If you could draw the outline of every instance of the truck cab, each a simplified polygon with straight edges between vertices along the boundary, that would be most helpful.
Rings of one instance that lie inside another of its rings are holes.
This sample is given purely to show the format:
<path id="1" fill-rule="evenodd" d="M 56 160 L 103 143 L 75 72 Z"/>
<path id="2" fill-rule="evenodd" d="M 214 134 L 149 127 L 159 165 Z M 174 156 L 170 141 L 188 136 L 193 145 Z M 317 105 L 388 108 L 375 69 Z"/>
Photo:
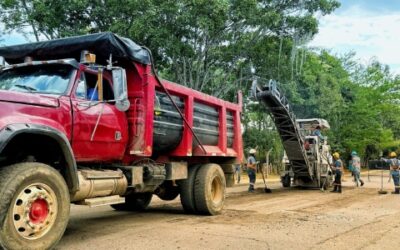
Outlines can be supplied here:
<path id="1" fill-rule="evenodd" d="M 12 119 L 12 123 L 25 124 L 32 124 L 52 128 L 65 135 L 71 143 L 76 162 L 101 161 L 110 161 L 122 159 L 125 151 L 128 135 L 126 115 L 116 108 L 113 88 L 112 71 L 106 70 L 101 73 L 102 87 L 102 95 L 100 101 L 97 95 L 89 95 L 89 91 L 99 92 L 98 81 L 99 77 L 98 66 L 79 63 L 74 58 L 54 61 L 44 61 L 33 64 L 27 62 L 3 68 L 0 75 L 0 96 L 1 128 L 10 124 L 5 123 Z M 24 159 L 9 159 L 19 154 L 5 154 L 2 160 L 12 162 Z M 25 150 L 29 150 L 29 144 Z M 21 147 L 17 150 L 21 153 Z"/>

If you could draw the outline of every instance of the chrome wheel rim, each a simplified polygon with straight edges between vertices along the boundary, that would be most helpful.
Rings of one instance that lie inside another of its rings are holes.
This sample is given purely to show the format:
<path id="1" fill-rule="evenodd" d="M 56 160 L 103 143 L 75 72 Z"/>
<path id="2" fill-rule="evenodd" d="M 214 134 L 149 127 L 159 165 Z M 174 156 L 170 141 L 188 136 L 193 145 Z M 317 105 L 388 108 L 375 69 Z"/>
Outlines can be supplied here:
<path id="1" fill-rule="evenodd" d="M 57 209 L 58 205 L 55 193 L 48 185 L 41 183 L 37 183 L 26 186 L 17 196 L 12 207 L 12 219 L 16 232 L 22 237 L 29 240 L 35 240 L 40 238 L 47 234 L 54 224 L 57 214 Z"/>

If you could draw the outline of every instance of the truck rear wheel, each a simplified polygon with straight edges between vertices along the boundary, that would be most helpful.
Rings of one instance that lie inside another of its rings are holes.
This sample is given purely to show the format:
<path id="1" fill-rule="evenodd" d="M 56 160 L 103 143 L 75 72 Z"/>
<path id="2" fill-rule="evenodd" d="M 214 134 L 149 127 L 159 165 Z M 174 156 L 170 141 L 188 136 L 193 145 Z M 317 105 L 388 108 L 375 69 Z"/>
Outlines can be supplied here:
<path id="1" fill-rule="evenodd" d="M 200 167 L 200 165 L 193 165 L 195 166 L 190 166 L 188 170 L 188 175 L 187 179 L 183 180 L 181 180 L 177 182 L 180 188 L 180 197 L 181 203 L 185 212 L 190 213 L 194 213 L 198 210 L 196 210 L 194 195 L 194 185 L 197 172 Z"/>
<path id="2" fill-rule="evenodd" d="M 224 174 L 220 166 L 216 164 L 204 164 L 198 171 L 196 175 L 194 190 L 194 195 L 196 208 L 198 213 L 201 214 L 214 215 L 220 213 L 223 207 L 225 198 L 226 183 Z"/>
<path id="3" fill-rule="evenodd" d="M 152 193 L 134 193 L 136 194 L 132 194 L 125 197 L 125 203 L 111 205 L 111 207 L 118 211 L 142 211 L 146 209 L 150 203 L 152 198 Z"/>
<path id="4" fill-rule="evenodd" d="M 0 246 L 6 249 L 48 249 L 54 247 L 61 238 L 68 224 L 70 208 L 70 196 L 65 181 L 58 171 L 47 165 L 40 163 L 31 162 L 29 163 L 21 163 L 1 168 L 0 173 Z"/>
<path id="5" fill-rule="evenodd" d="M 180 190 L 179 186 L 175 185 L 174 185 L 172 181 L 165 181 L 155 192 L 155 194 L 161 199 L 166 201 L 170 201 L 176 199 L 180 192 Z"/>

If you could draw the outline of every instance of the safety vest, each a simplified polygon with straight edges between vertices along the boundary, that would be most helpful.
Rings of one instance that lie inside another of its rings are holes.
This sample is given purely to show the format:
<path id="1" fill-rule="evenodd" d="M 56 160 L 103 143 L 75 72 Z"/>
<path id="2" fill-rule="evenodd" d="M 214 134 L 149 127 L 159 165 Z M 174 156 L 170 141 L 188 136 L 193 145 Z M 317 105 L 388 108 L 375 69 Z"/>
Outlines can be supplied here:
<path id="1" fill-rule="evenodd" d="M 395 170 L 399 170 L 399 160 L 395 158 L 391 159 L 390 160 L 390 165 L 391 169 Z"/>
<path id="2" fill-rule="evenodd" d="M 336 170 L 342 170 L 343 164 L 343 162 L 339 159 L 337 159 L 334 164 Z"/>

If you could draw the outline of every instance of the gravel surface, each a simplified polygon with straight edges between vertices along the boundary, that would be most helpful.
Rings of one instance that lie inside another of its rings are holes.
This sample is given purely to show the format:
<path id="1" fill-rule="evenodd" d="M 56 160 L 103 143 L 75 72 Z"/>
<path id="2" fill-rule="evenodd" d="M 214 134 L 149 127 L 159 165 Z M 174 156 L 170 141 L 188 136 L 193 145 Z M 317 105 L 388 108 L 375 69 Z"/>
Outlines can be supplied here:
<path id="1" fill-rule="evenodd" d="M 376 192 L 380 189 L 380 177 L 371 175 L 369 182 L 364 174 L 366 185 L 357 189 L 349 176 L 345 177 L 343 194 L 339 194 L 314 190 L 304 190 L 295 188 L 285 189 L 281 187 L 277 179 L 268 179 L 273 192 L 269 194 L 264 193 L 264 184 L 258 180 L 256 193 L 246 193 L 247 185 L 243 184 L 229 189 L 223 214 L 216 216 L 197 216 L 184 214 L 178 198 L 174 201 L 166 202 L 154 198 L 147 211 L 140 213 L 118 212 L 109 207 L 89 208 L 78 206 L 72 206 L 70 222 L 66 232 L 57 249 L 228 249 L 398 249 L 400 218 L 400 195 L 380 195 Z M 385 190 L 392 191 L 393 183 L 388 183 L 387 173 L 384 179 Z M 380 174 L 374 171 L 373 175 Z"/>

